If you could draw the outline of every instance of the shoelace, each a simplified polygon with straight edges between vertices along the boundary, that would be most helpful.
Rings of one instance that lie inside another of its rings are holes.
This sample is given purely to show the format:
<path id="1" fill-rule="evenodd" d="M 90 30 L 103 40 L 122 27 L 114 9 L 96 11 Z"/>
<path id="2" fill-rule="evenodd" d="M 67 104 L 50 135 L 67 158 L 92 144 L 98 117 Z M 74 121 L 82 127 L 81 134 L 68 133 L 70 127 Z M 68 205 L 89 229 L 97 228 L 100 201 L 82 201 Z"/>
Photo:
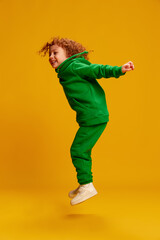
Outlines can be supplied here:
<path id="1" fill-rule="evenodd" d="M 86 190 L 86 188 L 82 186 L 79 188 L 79 192 L 81 192 L 85 190 Z"/>

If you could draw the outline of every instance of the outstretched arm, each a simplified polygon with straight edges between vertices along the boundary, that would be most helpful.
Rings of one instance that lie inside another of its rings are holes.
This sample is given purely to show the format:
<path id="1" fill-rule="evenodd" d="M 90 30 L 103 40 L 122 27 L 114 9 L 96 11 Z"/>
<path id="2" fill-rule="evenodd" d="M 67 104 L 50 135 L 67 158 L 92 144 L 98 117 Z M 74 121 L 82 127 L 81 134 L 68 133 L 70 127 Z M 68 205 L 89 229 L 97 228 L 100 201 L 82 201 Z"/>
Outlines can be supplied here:
<path id="1" fill-rule="evenodd" d="M 73 71 L 80 76 L 85 78 L 86 77 L 97 79 L 104 78 L 108 78 L 113 77 L 118 78 L 126 73 L 126 71 L 129 71 L 130 67 L 128 67 L 128 63 L 123 65 L 124 66 L 117 67 L 119 66 L 114 66 L 98 64 L 91 64 L 78 63 L 76 61 L 73 65 Z"/>

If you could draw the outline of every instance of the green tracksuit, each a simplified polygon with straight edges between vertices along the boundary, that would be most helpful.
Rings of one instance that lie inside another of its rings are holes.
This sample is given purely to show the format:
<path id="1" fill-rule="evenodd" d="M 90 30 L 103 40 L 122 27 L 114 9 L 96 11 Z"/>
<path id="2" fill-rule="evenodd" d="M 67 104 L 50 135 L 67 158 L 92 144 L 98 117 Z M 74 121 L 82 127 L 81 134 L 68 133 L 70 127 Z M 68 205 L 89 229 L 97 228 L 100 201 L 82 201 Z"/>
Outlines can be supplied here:
<path id="1" fill-rule="evenodd" d="M 76 169 L 77 173 L 77 177 L 79 184 L 86 184 L 93 181 L 93 178 L 91 170 L 92 162 L 91 155 L 91 151 L 93 147 L 102 133 L 106 126 L 109 119 L 109 113 L 107 107 L 105 93 L 104 91 L 96 79 L 113 77 L 118 78 L 126 73 L 122 73 L 122 67 L 98 64 L 93 64 L 84 58 L 83 54 L 88 53 L 88 51 L 85 51 L 74 55 L 68 58 L 62 63 L 59 66 L 55 71 L 58 73 L 58 77 L 61 84 L 69 104 L 74 111 L 76 111 L 76 120 L 79 125 L 79 128 L 77 132 L 73 142 L 70 150 L 71 154 L 72 161 Z"/>

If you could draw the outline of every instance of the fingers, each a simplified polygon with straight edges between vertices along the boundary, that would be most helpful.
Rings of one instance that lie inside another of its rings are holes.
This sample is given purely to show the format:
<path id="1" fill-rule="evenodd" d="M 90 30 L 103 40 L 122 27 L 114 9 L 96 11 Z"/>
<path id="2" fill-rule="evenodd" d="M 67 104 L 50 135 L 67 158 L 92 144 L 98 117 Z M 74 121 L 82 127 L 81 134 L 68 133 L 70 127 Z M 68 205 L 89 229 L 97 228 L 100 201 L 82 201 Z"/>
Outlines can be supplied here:
<path id="1" fill-rule="evenodd" d="M 134 65 L 132 61 L 127 62 L 130 64 L 130 67 L 133 71 L 134 69 Z"/>

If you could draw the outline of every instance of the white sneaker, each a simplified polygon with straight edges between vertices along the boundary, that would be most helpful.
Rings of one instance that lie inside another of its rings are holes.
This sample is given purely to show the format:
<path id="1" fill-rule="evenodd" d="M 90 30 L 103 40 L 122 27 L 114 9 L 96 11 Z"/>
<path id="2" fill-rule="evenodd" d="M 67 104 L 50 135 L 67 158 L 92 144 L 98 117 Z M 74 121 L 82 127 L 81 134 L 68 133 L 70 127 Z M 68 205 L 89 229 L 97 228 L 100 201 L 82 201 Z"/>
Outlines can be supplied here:
<path id="1" fill-rule="evenodd" d="M 78 191 L 80 187 L 80 184 L 77 189 L 76 187 L 76 189 L 69 192 L 68 195 L 70 198 L 74 198 L 78 192 Z"/>
<path id="2" fill-rule="evenodd" d="M 97 193 L 98 195 L 98 193 L 94 186 L 92 182 L 91 183 L 82 185 L 79 186 L 81 187 L 79 187 L 77 195 L 70 201 L 70 204 L 73 205 L 78 204 L 96 195 Z"/>

